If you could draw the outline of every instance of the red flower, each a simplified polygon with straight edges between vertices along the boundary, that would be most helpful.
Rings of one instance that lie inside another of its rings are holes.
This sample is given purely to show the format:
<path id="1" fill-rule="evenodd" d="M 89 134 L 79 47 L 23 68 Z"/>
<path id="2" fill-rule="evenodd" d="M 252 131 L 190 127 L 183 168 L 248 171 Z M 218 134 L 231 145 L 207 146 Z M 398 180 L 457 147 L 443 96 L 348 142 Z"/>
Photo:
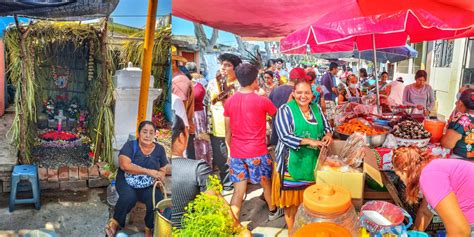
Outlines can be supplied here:
<path id="1" fill-rule="evenodd" d="M 88 154 L 90 158 L 94 158 L 95 156 L 94 152 L 90 151 L 92 152 L 88 152 L 90 153 Z"/>
<path id="2" fill-rule="evenodd" d="M 65 132 L 50 131 L 40 135 L 40 139 L 41 138 L 48 141 L 64 140 L 65 141 L 72 141 L 77 139 L 77 137 L 76 135 L 71 133 Z"/>

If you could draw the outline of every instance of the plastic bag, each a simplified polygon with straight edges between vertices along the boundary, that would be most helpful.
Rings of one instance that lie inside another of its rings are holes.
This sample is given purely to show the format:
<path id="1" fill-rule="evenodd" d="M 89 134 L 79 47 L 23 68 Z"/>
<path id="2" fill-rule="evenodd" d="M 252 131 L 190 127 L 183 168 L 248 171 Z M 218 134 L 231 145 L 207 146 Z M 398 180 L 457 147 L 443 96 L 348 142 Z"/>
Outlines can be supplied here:
<path id="1" fill-rule="evenodd" d="M 324 163 L 320 170 L 321 171 L 333 171 L 347 173 L 360 173 L 360 170 L 354 168 L 344 163 L 338 155 L 332 155 L 327 157 L 324 161 Z"/>
<path id="2" fill-rule="evenodd" d="M 344 146 L 340 154 L 341 160 L 346 164 L 350 166 L 355 168 L 360 167 L 363 162 L 364 156 L 364 149 L 366 146 L 366 137 L 364 134 L 355 132 L 357 133 L 352 134 L 346 141 Z"/>
<path id="3" fill-rule="evenodd" d="M 388 134 L 386 137 L 386 139 L 382 146 L 382 147 L 387 148 L 393 149 L 397 147 L 397 142 L 395 136 L 392 134 Z"/>

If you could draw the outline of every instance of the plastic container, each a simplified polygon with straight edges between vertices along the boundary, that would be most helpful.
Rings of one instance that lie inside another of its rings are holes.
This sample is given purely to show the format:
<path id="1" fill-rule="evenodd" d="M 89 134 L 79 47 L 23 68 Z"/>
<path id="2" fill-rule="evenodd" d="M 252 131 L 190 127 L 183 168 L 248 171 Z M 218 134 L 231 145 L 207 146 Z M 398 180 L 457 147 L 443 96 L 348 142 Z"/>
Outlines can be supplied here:
<path id="1" fill-rule="evenodd" d="M 115 180 L 113 180 L 107 188 L 107 203 L 111 206 L 115 206 L 118 200 L 119 196 L 115 186 Z"/>
<path id="2" fill-rule="evenodd" d="M 412 225 L 412 219 L 410 215 L 404 210 L 397 206 L 387 202 L 381 201 L 370 201 L 363 205 L 361 208 L 360 214 L 361 218 L 360 217 L 361 226 L 365 228 L 372 234 L 377 234 L 381 233 L 394 234 L 399 235 L 406 234 L 406 230 Z M 408 224 L 404 223 L 405 218 L 408 218 Z"/>
<path id="3" fill-rule="evenodd" d="M 376 125 L 384 126 L 388 126 L 389 125 L 389 121 L 387 120 L 379 119 L 375 119 L 374 122 Z"/>
<path id="4" fill-rule="evenodd" d="M 333 223 L 326 223 L 322 222 L 324 223 L 312 223 L 304 226 L 300 229 L 294 234 L 294 237 L 306 237 L 310 236 L 321 237 L 351 237 L 351 233 L 346 229 L 345 228 Z"/>
<path id="5" fill-rule="evenodd" d="M 438 120 L 426 119 L 423 124 L 425 129 L 432 134 L 430 141 L 431 143 L 435 143 L 439 142 L 443 135 L 444 127 L 445 129 L 446 122 Z"/>
<path id="6" fill-rule="evenodd" d="M 407 231 L 408 237 L 428 237 L 430 236 L 426 233 L 417 231 Z"/>
<path id="7" fill-rule="evenodd" d="M 296 215 L 294 229 L 297 231 L 307 225 L 312 223 L 327 222 L 336 224 L 348 230 L 353 236 L 357 236 L 359 228 L 359 224 L 358 217 L 355 211 L 355 209 L 351 202 L 351 195 L 347 190 L 340 186 L 324 184 L 316 184 L 309 187 L 304 191 L 303 198 L 303 202 L 299 207 Z"/>

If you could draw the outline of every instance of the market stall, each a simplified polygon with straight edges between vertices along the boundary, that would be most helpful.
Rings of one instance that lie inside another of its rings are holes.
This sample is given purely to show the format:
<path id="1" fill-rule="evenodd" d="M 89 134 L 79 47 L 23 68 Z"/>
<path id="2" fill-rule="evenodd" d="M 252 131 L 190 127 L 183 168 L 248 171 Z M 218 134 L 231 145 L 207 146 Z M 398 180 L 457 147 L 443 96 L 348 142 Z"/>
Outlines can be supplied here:
<path id="1" fill-rule="evenodd" d="M 450 150 L 442 147 L 439 142 L 446 123 L 440 120 L 428 119 L 421 115 L 412 115 L 413 108 L 408 106 L 400 106 L 387 108 L 392 112 L 386 112 L 381 115 L 376 114 L 375 103 L 369 104 L 347 103 L 339 106 L 335 129 L 335 135 L 336 139 L 333 144 L 318 161 L 321 165 L 317 168 L 316 173 L 317 185 L 322 183 L 342 187 L 351 194 L 353 204 L 358 211 L 363 209 L 362 204 L 372 200 L 379 200 L 384 199 L 396 205 L 407 212 L 410 217 L 415 220 L 419 205 L 409 205 L 405 198 L 405 186 L 393 171 L 392 159 L 394 154 L 403 155 L 413 152 L 422 151 L 436 158 L 450 158 Z M 444 227 L 439 217 L 435 216 L 425 231 L 431 234 L 444 233 Z"/>
<path id="2" fill-rule="evenodd" d="M 335 123 L 336 139 L 333 144 L 321 149 L 315 172 L 316 184 L 307 188 L 304 193 L 304 199 L 296 216 L 296 237 L 300 232 L 313 234 L 336 229 L 341 231 L 332 232 L 333 236 L 350 236 L 359 231 L 362 236 L 367 236 L 367 231 L 374 235 L 391 234 L 397 235 L 408 234 L 408 230 L 416 218 L 416 213 L 403 203 L 404 195 L 393 187 L 401 186 L 400 182 L 386 177 L 392 174 L 392 159 L 395 153 L 410 154 L 415 151 L 441 158 L 448 158 L 450 152 L 437 143 L 443 133 L 444 121 L 428 120 L 423 113 L 416 114 L 412 113 L 415 108 L 410 105 L 393 107 L 379 100 L 379 86 L 376 80 L 376 96 L 355 98 L 358 103 L 349 102 L 339 106 Z M 201 0 L 196 3 L 200 6 L 206 6 L 204 11 L 197 11 L 185 1 L 174 1 L 173 14 L 195 22 L 202 23 L 246 37 L 286 37 L 280 41 L 281 52 L 289 54 L 308 54 L 342 52 L 351 52 L 356 48 L 360 50 L 373 50 L 373 60 L 377 62 L 376 50 L 406 45 L 408 39 L 412 43 L 472 36 L 473 23 L 472 18 L 473 9 L 468 1 L 416 1 L 408 3 L 397 1 L 340 1 L 336 4 L 315 3 L 314 1 L 300 1 L 297 5 L 289 1 L 272 1 L 272 4 L 248 1 L 228 4 L 222 7 L 213 0 Z M 387 186 L 390 194 L 397 205 L 379 201 L 364 203 L 366 180 L 375 180 L 374 186 Z M 256 18 L 254 12 L 268 11 L 283 18 Z M 328 225 L 319 225 L 314 222 L 332 222 Z M 289 8 L 277 8 L 282 4 Z"/>

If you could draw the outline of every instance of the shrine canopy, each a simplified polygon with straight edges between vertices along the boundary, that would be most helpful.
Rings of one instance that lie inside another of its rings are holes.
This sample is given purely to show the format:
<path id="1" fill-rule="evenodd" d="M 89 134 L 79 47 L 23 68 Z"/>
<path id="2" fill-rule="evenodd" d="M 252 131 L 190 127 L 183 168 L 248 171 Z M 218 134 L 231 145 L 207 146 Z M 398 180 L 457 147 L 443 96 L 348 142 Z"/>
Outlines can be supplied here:
<path id="1" fill-rule="evenodd" d="M 0 4 L 0 16 L 7 16 L 18 15 L 30 18 L 38 18 L 52 20 L 70 21 L 79 20 L 83 21 L 84 20 L 96 19 L 110 15 L 114 10 L 120 0 L 102 0 L 98 1 L 84 0 L 56 0 L 52 1 L 36 0 L 22 0 L 20 1 L 12 1 L 7 4 Z"/>
<path id="2" fill-rule="evenodd" d="M 311 31 L 322 34 L 321 38 L 314 38 L 320 43 L 335 41 L 353 33 L 363 31 L 361 22 L 366 23 L 373 22 L 384 22 L 382 31 L 398 31 L 411 26 L 409 20 L 416 23 L 419 28 L 419 34 L 424 34 L 423 29 L 437 28 L 441 30 L 447 28 L 460 31 L 454 34 L 460 34 L 467 29 L 466 26 L 474 24 L 474 5 L 471 0 L 416 0 L 410 1 L 388 0 L 384 1 L 374 0 L 345 0 L 333 1 L 295 0 L 273 0 L 261 1 L 249 0 L 231 1 L 209 0 L 194 0 L 191 5 L 187 0 L 173 0 L 172 15 L 236 34 L 245 38 L 280 38 L 285 37 L 296 31 L 301 32 L 295 45 L 289 45 L 287 49 L 304 48 L 306 41 L 312 38 Z M 326 32 L 319 32 L 318 24 L 322 24 Z M 406 45 L 406 36 L 405 41 L 398 44 L 390 47 Z M 437 9 L 438 14 L 431 14 L 433 9 Z M 338 19 L 337 24 L 332 24 L 333 19 Z M 392 19 L 397 19 L 397 22 L 388 22 Z M 446 35 L 445 39 L 455 35 Z M 369 48 L 358 48 L 361 50 Z"/>

